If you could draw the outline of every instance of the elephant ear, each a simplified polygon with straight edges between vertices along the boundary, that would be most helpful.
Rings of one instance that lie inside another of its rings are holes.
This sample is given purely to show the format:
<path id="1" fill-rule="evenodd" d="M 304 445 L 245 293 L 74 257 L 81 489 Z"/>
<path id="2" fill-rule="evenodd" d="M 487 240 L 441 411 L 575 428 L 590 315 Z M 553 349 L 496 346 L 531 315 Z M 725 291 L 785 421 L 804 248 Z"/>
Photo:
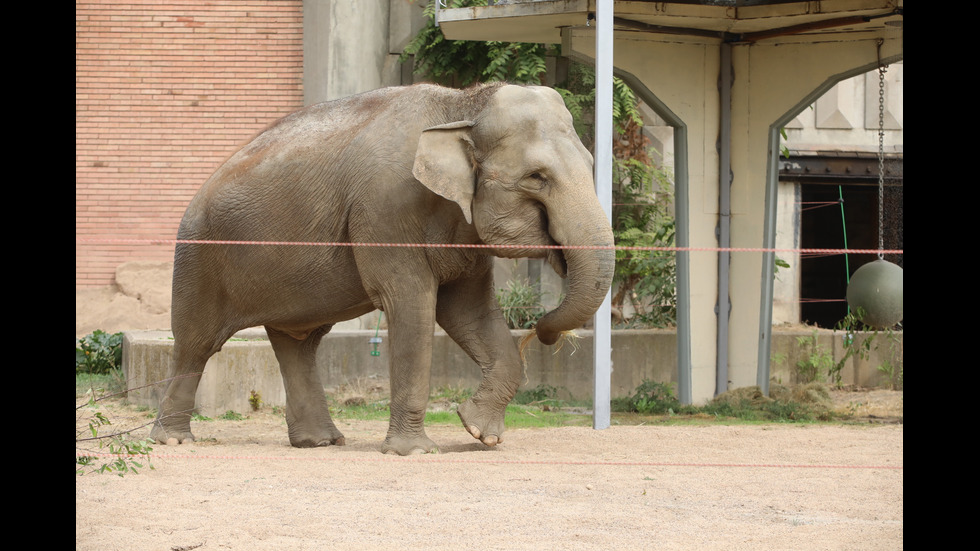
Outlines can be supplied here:
<path id="1" fill-rule="evenodd" d="M 474 147 L 470 134 L 474 121 L 459 121 L 432 127 L 423 131 L 420 138 L 413 168 L 413 175 L 424 185 L 435 193 L 458 204 L 462 210 L 467 223 L 472 223 L 471 205 L 475 189 L 475 160 L 473 155 Z"/>

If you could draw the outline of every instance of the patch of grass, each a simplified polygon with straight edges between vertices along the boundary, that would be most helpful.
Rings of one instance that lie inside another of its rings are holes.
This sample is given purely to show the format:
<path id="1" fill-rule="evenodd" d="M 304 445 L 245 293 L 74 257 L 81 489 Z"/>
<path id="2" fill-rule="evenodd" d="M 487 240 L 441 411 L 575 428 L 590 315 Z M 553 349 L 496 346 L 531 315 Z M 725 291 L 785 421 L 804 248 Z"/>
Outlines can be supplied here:
<path id="1" fill-rule="evenodd" d="M 770 396 L 764 396 L 758 387 L 748 387 L 728 392 L 701 406 L 681 405 L 670 384 L 645 381 L 629 396 L 612 400 L 612 424 L 623 425 L 658 424 L 676 425 L 707 424 L 810 423 L 842 420 L 831 410 L 828 389 L 821 382 L 789 388 L 776 383 L 770 384 Z M 548 385 L 540 385 L 532 389 L 520 391 L 505 411 L 507 428 L 587 426 L 591 423 L 591 401 L 564 401 L 557 398 L 559 390 Z M 387 421 L 390 414 L 388 398 L 372 401 L 348 400 L 344 403 L 331 403 L 331 413 L 335 418 L 346 419 Z M 450 408 L 426 412 L 426 424 L 460 424 L 454 406 L 472 396 L 472 390 L 452 387 L 444 387 L 433 391 L 431 402 L 450 403 Z"/>
<path id="2" fill-rule="evenodd" d="M 632 396 L 613 400 L 614 419 L 620 424 L 642 424 L 647 423 L 668 424 L 729 423 L 771 423 L 775 422 L 806 423 L 837 420 L 831 409 L 829 395 L 825 385 L 818 383 L 797 386 L 792 389 L 775 383 L 770 386 L 770 396 L 764 396 L 758 386 L 736 389 L 722 394 L 703 406 L 681 405 L 675 397 L 669 385 L 644 381 L 636 390 Z"/>
<path id="3" fill-rule="evenodd" d="M 245 420 L 245 416 L 239 413 L 235 412 L 231 410 L 229 410 L 217 418 L 222 420 L 237 421 Z"/>
<path id="4" fill-rule="evenodd" d="M 507 428 L 542 428 L 568 426 L 586 426 L 591 424 L 591 416 L 578 413 L 572 413 L 560 408 L 543 409 L 539 407 L 529 405 L 511 404 L 505 409 L 505 424 Z"/>
<path id="5" fill-rule="evenodd" d="M 362 400 L 354 401 L 349 400 L 342 404 L 336 404 L 330 408 L 331 416 L 337 419 L 368 420 L 388 420 L 390 413 L 388 405 L 390 402 L 386 399 L 375 402 L 366 402 Z"/>
<path id="6" fill-rule="evenodd" d="M 558 389 L 553 386 L 541 383 L 533 389 L 523 390 L 519 390 L 512 401 L 514 404 L 527 404 L 547 402 L 557 402 Z"/>
<path id="7" fill-rule="evenodd" d="M 430 400 L 446 400 L 450 402 L 458 404 L 464 402 L 473 395 L 473 390 L 468 388 L 452 386 L 447 385 L 439 388 L 430 396 Z"/>
<path id="8" fill-rule="evenodd" d="M 126 390 L 125 380 L 121 369 L 114 369 L 103 373 L 86 373 L 76 372 L 76 397 L 80 397 L 89 394 L 100 395 L 115 394 Z"/>

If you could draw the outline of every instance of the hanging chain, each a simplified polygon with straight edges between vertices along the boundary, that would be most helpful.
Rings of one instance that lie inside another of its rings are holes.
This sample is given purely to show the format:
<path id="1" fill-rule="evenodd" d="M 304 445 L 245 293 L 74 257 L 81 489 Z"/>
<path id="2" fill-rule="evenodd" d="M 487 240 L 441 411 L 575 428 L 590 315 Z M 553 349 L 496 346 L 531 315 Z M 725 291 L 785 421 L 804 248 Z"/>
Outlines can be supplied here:
<path id="1" fill-rule="evenodd" d="M 884 251 L 883 220 L 884 203 L 883 198 L 884 176 L 884 130 L 885 92 L 885 73 L 888 66 L 881 64 L 881 47 L 883 43 L 883 39 L 878 39 L 877 43 L 878 51 L 879 95 L 878 140 L 878 201 L 879 205 L 878 214 L 878 223 L 879 251 Z M 883 259 L 883 252 L 878 252 L 879 259 Z"/>

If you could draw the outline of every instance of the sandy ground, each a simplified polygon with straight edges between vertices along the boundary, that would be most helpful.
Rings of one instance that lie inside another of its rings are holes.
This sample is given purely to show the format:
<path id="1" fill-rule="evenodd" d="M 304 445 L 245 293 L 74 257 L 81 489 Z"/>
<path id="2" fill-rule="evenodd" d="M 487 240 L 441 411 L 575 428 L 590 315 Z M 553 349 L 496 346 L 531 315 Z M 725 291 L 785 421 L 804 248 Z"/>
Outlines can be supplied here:
<path id="1" fill-rule="evenodd" d="M 149 468 L 123 477 L 104 474 L 76 475 L 76 550 L 361 549 L 608 549 L 655 548 L 672 550 L 751 549 L 903 549 L 903 424 L 708 426 L 614 426 L 604 430 L 581 427 L 509 430 L 496 448 L 485 448 L 457 425 L 433 426 L 427 432 L 440 445 L 441 453 L 404 458 L 380 454 L 386 422 L 341 420 L 338 425 L 346 436 L 347 446 L 312 449 L 290 448 L 283 416 L 260 410 L 242 421 L 196 421 L 191 425 L 199 441 L 179 446 L 155 446 Z M 106 410 L 117 428 L 148 422 L 146 415 L 121 405 Z M 841 397 L 843 407 L 867 409 L 867 392 Z M 893 403 L 897 393 L 877 390 Z"/>
<path id="2" fill-rule="evenodd" d="M 456 424 L 428 427 L 429 436 L 440 445 L 441 453 L 403 459 L 378 453 L 387 428 L 386 422 L 339 421 L 347 446 L 313 449 L 290 448 L 283 417 L 268 411 L 253 412 L 245 421 L 193 421 L 197 443 L 154 447 L 149 469 L 122 477 L 104 473 L 76 476 L 76 550 L 189 550 L 454 549 L 668 549 L 894 550 L 903 548 L 903 424 L 892 422 L 902 418 L 902 392 L 877 390 L 834 394 L 837 407 L 869 422 L 849 425 L 681 426 L 614 426 L 605 430 L 577 427 L 509 430 L 496 448 L 485 448 Z M 169 266 L 165 263 L 132 263 L 117 270 L 117 287 L 76 292 L 76 339 L 98 328 L 108 331 L 169 328 Z M 102 406 L 117 430 L 147 424 L 146 414 L 120 403 Z M 92 413 L 85 408 L 76 411 L 76 429 L 85 426 Z"/>

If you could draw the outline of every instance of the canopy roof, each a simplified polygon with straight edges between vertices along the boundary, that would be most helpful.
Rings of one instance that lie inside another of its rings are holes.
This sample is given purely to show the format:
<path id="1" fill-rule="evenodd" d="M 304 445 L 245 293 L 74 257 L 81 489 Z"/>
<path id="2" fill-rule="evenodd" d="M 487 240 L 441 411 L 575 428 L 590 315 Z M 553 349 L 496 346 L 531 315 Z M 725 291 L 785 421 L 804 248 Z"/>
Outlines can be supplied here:
<path id="1" fill-rule="evenodd" d="M 823 0 L 818 2 L 791 0 L 691 0 L 635 1 L 615 1 L 614 28 L 618 31 L 630 30 L 701 37 L 731 43 L 752 42 L 796 35 L 807 41 L 817 41 L 828 38 L 841 39 L 844 34 L 858 35 L 877 34 L 900 28 L 903 20 L 903 0 Z M 511 0 L 506 3 L 481 7 L 441 9 L 437 19 L 446 37 L 451 39 L 545 43 L 561 43 L 561 28 L 587 26 L 594 17 L 595 0 L 573 0 L 531 1 Z"/>

